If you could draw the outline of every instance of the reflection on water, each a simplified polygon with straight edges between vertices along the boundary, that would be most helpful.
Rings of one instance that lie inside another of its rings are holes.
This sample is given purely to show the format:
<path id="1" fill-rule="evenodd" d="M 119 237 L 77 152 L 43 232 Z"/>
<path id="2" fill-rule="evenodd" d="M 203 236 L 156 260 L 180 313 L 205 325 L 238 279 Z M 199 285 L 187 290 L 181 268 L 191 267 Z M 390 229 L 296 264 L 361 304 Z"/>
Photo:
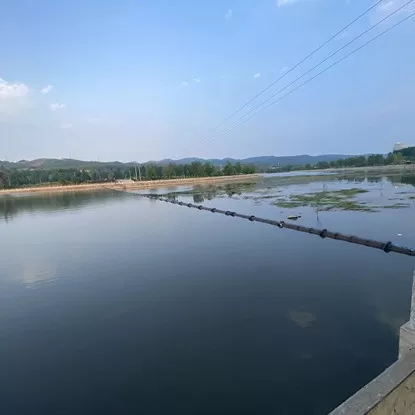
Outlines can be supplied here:
<path id="1" fill-rule="evenodd" d="M 26 286 L 31 288 L 35 287 L 40 284 L 48 282 L 52 282 L 56 277 L 56 266 L 55 264 L 44 261 L 40 258 L 35 258 L 32 262 L 28 261 L 24 266 L 23 275 L 23 282 Z"/>
<path id="2" fill-rule="evenodd" d="M 20 213 L 24 212 L 35 213 L 57 212 L 63 209 L 78 209 L 91 203 L 104 203 L 111 198 L 111 193 L 104 191 L 84 191 L 80 192 L 65 192 L 22 194 L 0 196 L 0 221 L 2 216 L 6 222 Z M 117 197 L 113 193 L 112 197 Z"/>
<path id="3" fill-rule="evenodd" d="M 263 413 L 324 415 L 383 370 L 398 357 L 398 326 L 408 319 L 413 259 L 222 216 L 112 192 L 92 193 L 73 193 L 0 198 L 1 261 L 0 265 L 0 413 L 21 415 L 32 413 L 88 415 L 125 414 L 248 414 Z M 273 177 L 256 183 L 149 191 L 183 200 L 283 220 L 291 210 L 276 207 L 272 202 L 281 195 L 356 187 L 368 189 L 361 199 L 380 206 L 391 198 L 410 198 L 415 192 L 411 176 L 374 177 L 357 175 L 317 178 Z M 401 210 L 383 209 L 376 212 L 320 212 L 318 220 L 327 228 L 415 246 L 414 210 L 412 206 Z M 312 208 L 302 207 L 301 223 L 315 225 L 316 215 Z"/>

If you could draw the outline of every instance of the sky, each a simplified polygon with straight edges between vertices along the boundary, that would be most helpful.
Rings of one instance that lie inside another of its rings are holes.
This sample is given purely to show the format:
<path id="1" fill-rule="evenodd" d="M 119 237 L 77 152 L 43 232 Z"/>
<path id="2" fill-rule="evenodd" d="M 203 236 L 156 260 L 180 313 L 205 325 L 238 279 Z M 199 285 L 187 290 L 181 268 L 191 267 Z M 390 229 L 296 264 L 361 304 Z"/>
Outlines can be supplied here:
<path id="1" fill-rule="evenodd" d="M 265 155 L 387 153 L 397 141 L 415 144 L 415 54 L 413 48 L 415 32 L 415 17 L 409 20 L 246 122 L 241 123 L 241 117 L 377 22 L 410 0 L 385 0 L 297 68 L 289 72 L 294 65 L 376 2 L 372 0 L 153 0 L 0 0 L 0 36 L 2 43 L 0 58 L 0 160 L 13 161 L 46 157 L 107 161 L 142 161 L 194 156 L 208 158 L 234 157 L 238 158 Z M 286 92 L 415 11 L 415 0 L 283 92 Z M 283 75 L 283 79 L 232 118 L 217 126 L 271 83 Z"/>

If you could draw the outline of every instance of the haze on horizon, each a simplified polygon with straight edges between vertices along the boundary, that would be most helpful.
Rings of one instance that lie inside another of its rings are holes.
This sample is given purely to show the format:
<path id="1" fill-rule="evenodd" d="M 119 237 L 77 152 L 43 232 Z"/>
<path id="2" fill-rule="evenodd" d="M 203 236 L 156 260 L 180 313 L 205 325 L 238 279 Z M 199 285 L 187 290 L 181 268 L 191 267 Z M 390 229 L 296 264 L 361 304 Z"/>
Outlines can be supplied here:
<path id="1" fill-rule="evenodd" d="M 413 42 L 415 31 L 415 19 L 410 20 L 252 120 L 227 134 L 209 141 L 211 129 L 372 4 L 374 0 L 236 0 L 203 2 L 158 0 L 142 3 L 131 0 L 115 2 L 84 1 L 16 0 L 2 5 L 0 17 L 0 33 L 3 43 L 0 71 L 0 160 L 13 161 L 48 157 L 99 160 L 141 161 L 188 157 L 215 158 L 241 158 L 263 155 L 388 153 L 396 141 L 415 143 L 413 91 L 415 87 Z M 407 0 L 386 0 L 378 7 L 264 95 L 264 99 L 403 3 Z M 415 11 L 415 2 L 355 44 L 361 44 L 404 16 Z"/>

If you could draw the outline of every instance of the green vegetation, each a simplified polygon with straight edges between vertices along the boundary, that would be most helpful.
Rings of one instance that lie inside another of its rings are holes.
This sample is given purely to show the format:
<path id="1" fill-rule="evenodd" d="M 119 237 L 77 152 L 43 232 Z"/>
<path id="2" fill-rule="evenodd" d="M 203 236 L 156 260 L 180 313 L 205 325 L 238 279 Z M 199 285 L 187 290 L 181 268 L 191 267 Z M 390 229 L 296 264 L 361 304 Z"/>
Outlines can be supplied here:
<path id="1" fill-rule="evenodd" d="M 410 207 L 410 204 L 406 203 L 396 203 L 392 205 L 388 205 L 382 206 L 382 208 L 387 209 L 399 209 L 406 208 Z"/>
<path id="2" fill-rule="evenodd" d="M 73 168 L 63 169 L 44 169 L 40 168 L 22 169 L 12 168 L 6 169 L 0 167 L 0 188 L 14 188 L 52 184 L 58 184 L 65 185 L 72 184 L 91 183 L 110 182 L 122 179 L 131 179 L 135 180 L 141 175 L 142 180 L 177 179 L 175 178 L 209 177 L 225 175 L 250 174 L 255 173 L 255 167 L 248 165 L 241 165 L 240 161 L 233 164 L 228 162 L 223 166 L 217 167 L 210 163 L 193 162 L 189 164 L 169 164 L 165 165 L 151 164 L 144 164 L 139 166 L 134 164 L 126 165 L 120 163 L 95 167 L 77 169 Z"/>
<path id="3" fill-rule="evenodd" d="M 357 195 L 369 192 L 369 190 L 354 188 L 348 189 L 330 191 L 322 191 L 313 193 L 299 194 L 292 194 L 285 198 L 278 198 L 274 204 L 278 207 L 289 209 L 304 207 L 311 207 L 318 211 L 333 211 L 337 210 L 350 211 L 374 212 L 378 209 L 401 209 L 411 207 L 410 203 L 400 202 L 389 205 L 378 206 L 368 205 L 365 202 L 354 200 Z M 398 199 L 389 199 L 392 200 L 406 200 L 400 198 Z M 408 198 L 411 199 L 415 199 L 415 195 Z"/>
<path id="4" fill-rule="evenodd" d="M 199 185 L 195 186 L 191 189 L 185 190 L 173 190 L 172 192 L 164 193 L 164 196 L 168 198 L 173 200 L 177 200 L 181 196 L 189 196 L 193 197 L 194 203 L 201 203 L 205 200 L 211 200 L 215 198 L 222 197 L 226 195 L 228 197 L 240 196 L 244 192 L 251 192 L 255 190 L 256 183 L 229 183 L 231 184 L 220 185 L 216 184 L 212 185 Z"/>
<path id="5" fill-rule="evenodd" d="M 366 211 L 368 212 L 373 211 L 373 207 L 367 206 L 364 202 L 353 200 L 357 195 L 368 192 L 368 190 L 353 188 L 351 189 L 347 189 L 332 191 L 325 191 L 303 194 L 292 194 L 286 199 L 281 198 L 276 201 L 275 205 L 281 208 L 297 208 L 305 206 L 311 207 L 321 211 L 339 210 L 358 211 Z"/>
<path id="6" fill-rule="evenodd" d="M 411 160 L 415 160 L 415 147 L 409 147 L 404 149 L 399 152 L 402 156 L 403 158 Z"/>
<path id="7" fill-rule="evenodd" d="M 385 156 L 381 154 L 374 154 L 367 156 L 355 156 L 347 158 L 341 158 L 337 160 L 329 161 L 320 161 L 315 164 L 295 165 L 290 164 L 276 168 L 267 168 L 266 172 L 285 172 L 302 170 L 346 168 L 353 168 L 378 166 L 397 165 L 415 162 L 415 146 L 400 152 L 393 152 Z"/>

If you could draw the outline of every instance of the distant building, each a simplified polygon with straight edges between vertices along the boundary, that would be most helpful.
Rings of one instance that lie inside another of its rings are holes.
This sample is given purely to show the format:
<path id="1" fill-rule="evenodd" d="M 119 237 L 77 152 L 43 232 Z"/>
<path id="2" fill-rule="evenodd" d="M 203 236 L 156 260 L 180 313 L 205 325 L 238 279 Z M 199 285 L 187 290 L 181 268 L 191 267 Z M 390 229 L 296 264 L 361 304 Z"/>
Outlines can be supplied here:
<path id="1" fill-rule="evenodd" d="M 411 146 L 401 142 L 397 142 L 393 147 L 393 151 L 395 152 L 403 150 L 407 148 L 411 147 Z"/>

